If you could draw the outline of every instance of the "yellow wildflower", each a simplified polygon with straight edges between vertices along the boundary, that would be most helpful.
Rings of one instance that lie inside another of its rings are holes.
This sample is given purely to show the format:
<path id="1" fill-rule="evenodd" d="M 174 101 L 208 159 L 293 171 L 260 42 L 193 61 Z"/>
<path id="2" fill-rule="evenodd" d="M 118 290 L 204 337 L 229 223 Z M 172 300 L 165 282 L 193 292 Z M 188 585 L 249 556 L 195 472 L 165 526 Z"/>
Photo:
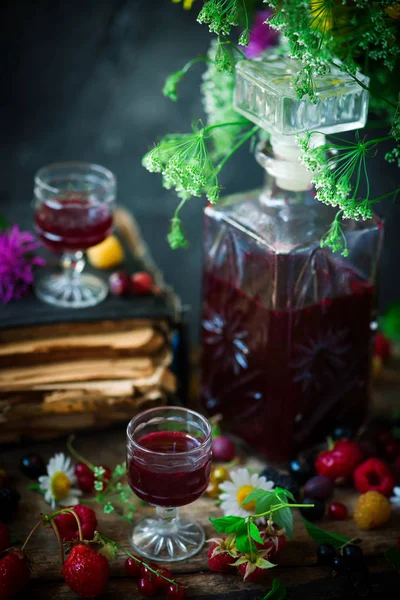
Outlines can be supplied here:
<path id="1" fill-rule="evenodd" d="M 195 0 L 183 0 L 183 8 L 186 10 L 187 10 L 191 9 L 193 4 Z M 182 0 L 172 0 L 173 3 L 178 3 L 182 1 Z"/>

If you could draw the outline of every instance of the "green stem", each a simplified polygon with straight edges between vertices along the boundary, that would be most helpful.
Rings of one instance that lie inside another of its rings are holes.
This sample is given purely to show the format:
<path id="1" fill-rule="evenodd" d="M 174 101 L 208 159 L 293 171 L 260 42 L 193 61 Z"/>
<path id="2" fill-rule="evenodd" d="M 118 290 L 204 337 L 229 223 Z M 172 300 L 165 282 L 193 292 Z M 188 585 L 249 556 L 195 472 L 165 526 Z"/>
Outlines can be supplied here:
<path id="1" fill-rule="evenodd" d="M 112 545 L 115 550 L 121 552 L 127 556 L 133 559 L 134 561 L 143 565 L 152 573 L 159 576 L 165 580 L 169 583 L 175 585 L 177 589 L 179 584 L 175 581 L 168 578 L 163 575 L 158 571 L 154 569 L 148 564 L 142 561 L 130 553 L 126 550 L 117 545 L 113 540 L 102 534 L 97 533 L 97 537 L 106 542 Z"/>
<path id="2" fill-rule="evenodd" d="M 216 168 L 216 174 L 220 173 L 221 169 L 237 150 L 249 139 L 259 130 L 259 126 L 255 126 L 250 130 L 234 145 L 232 149 L 221 161 Z"/>
<path id="3" fill-rule="evenodd" d="M 63 545 L 58 528 L 53 518 L 50 518 L 50 523 L 53 529 L 57 539 L 58 545 L 59 543 L 60 553 L 60 557 L 61 563 L 63 566 L 64 562 L 64 552 Z"/>
<path id="4" fill-rule="evenodd" d="M 246 4 L 246 0 L 242 0 L 243 8 L 245 16 L 245 27 L 248 31 L 249 28 L 249 24 L 248 15 Z"/>
<path id="5" fill-rule="evenodd" d="M 27 545 L 35 531 L 43 524 L 43 519 L 41 519 L 33 528 L 28 535 L 21 549 L 21 551 L 23 551 Z"/>
<path id="6" fill-rule="evenodd" d="M 200 62 L 210 62 L 210 63 L 214 62 L 207 57 L 205 56 L 199 56 L 201 57 L 197 57 L 190 60 L 182 67 L 181 72 L 184 74 L 186 74 L 192 66 Z"/>
<path id="7" fill-rule="evenodd" d="M 290 508 L 306 508 L 310 507 L 310 508 L 314 506 L 313 504 L 300 504 L 282 503 L 282 504 L 271 507 L 269 510 L 263 513 L 256 514 L 249 517 L 252 520 L 264 517 L 268 514 L 272 516 L 272 513 L 277 511 L 283 508 L 289 507 Z"/>
<path id="8" fill-rule="evenodd" d="M 400 187 L 386 194 L 375 199 L 370 201 L 370 203 L 377 203 L 386 198 L 392 195 L 400 193 Z"/>
<path id="9" fill-rule="evenodd" d="M 75 439 L 75 435 L 71 435 L 68 439 L 66 443 L 66 446 L 70 454 L 79 462 L 81 462 L 87 466 L 87 467 L 93 471 L 95 470 L 95 466 L 86 459 L 76 451 L 72 445 L 72 441 Z"/>
<path id="10" fill-rule="evenodd" d="M 253 559 L 253 546 L 252 539 L 250 533 L 250 525 L 251 519 L 247 519 L 247 534 L 250 550 L 250 554 L 251 562 Z"/>
<path id="11" fill-rule="evenodd" d="M 73 509 L 74 508 L 65 508 L 57 511 L 51 514 L 52 515 L 47 515 L 50 520 L 59 515 L 60 514 L 71 513 L 74 517 L 77 523 L 79 539 L 79 541 L 83 541 L 83 535 L 79 516 L 77 515 Z"/>

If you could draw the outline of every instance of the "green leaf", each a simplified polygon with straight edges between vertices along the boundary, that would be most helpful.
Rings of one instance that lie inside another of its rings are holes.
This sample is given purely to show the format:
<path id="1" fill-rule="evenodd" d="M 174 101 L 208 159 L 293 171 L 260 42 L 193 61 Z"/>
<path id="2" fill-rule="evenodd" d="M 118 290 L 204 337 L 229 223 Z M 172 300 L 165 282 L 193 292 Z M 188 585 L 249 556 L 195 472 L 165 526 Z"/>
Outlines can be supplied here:
<path id="1" fill-rule="evenodd" d="M 259 567 L 262 569 L 267 569 L 274 568 L 276 565 L 265 559 L 261 557 L 260 557 L 256 559 L 256 563 L 258 567 Z"/>
<path id="2" fill-rule="evenodd" d="M 274 493 L 266 493 L 266 494 L 258 499 L 256 503 L 256 510 L 257 514 L 264 513 L 268 511 L 271 507 L 277 504 L 278 504 L 282 503 L 279 501 Z"/>
<path id="3" fill-rule="evenodd" d="M 325 543 L 329 543 L 333 545 L 336 549 L 348 543 L 350 539 L 340 534 L 331 532 L 327 532 L 310 522 L 305 519 L 303 519 L 306 529 L 311 538 L 319 544 Z"/>
<path id="4" fill-rule="evenodd" d="M 41 492 L 40 485 L 39 483 L 34 483 L 27 485 L 27 490 L 32 491 L 36 491 Z"/>
<path id="5" fill-rule="evenodd" d="M 274 522 L 280 527 L 285 529 L 286 534 L 290 539 L 293 538 L 293 516 L 290 507 L 285 507 L 274 512 L 272 517 Z"/>
<path id="6" fill-rule="evenodd" d="M 256 550 L 255 544 L 249 538 L 247 534 L 247 528 L 246 531 L 240 531 L 236 536 L 236 546 L 238 551 L 244 553 L 248 554 L 249 553 Z"/>
<path id="7" fill-rule="evenodd" d="M 386 559 L 392 566 L 396 571 L 400 572 L 400 550 L 395 546 L 394 546 L 384 553 L 384 555 Z"/>
<path id="8" fill-rule="evenodd" d="M 263 498 L 265 495 L 271 493 L 261 489 L 255 489 L 242 501 L 242 505 L 253 501 L 257 501 L 258 499 Z"/>
<path id="9" fill-rule="evenodd" d="M 258 528 L 252 520 L 249 527 L 250 535 L 252 538 L 252 539 L 261 544 L 263 544 L 263 540 L 261 536 Z"/>
<path id="10" fill-rule="evenodd" d="M 1 215 L 0 216 L 0 231 L 5 231 L 7 228 L 8 224 L 5 218 Z"/>
<path id="11" fill-rule="evenodd" d="M 294 502 L 296 501 L 293 495 L 289 490 L 278 487 L 277 486 L 274 490 L 279 496 L 283 496 L 286 500 L 288 498 Z"/>
<path id="12" fill-rule="evenodd" d="M 287 593 L 286 589 L 281 579 L 275 578 L 273 581 L 271 590 L 260 600 L 282 600 L 286 597 Z"/>
<path id="13" fill-rule="evenodd" d="M 229 533 L 236 532 L 242 523 L 246 526 L 245 518 L 240 517 L 230 516 L 224 517 L 215 519 L 209 518 L 210 521 L 219 533 Z"/>

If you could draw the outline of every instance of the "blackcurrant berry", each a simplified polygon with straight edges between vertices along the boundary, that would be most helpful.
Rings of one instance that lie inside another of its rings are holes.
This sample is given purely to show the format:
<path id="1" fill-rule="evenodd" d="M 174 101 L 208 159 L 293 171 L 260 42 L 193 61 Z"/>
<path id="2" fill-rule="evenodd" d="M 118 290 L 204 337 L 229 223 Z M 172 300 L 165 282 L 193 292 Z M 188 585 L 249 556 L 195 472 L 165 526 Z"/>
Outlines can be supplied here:
<path id="1" fill-rule="evenodd" d="M 347 558 L 342 556 L 337 556 L 333 558 L 332 562 L 332 566 L 335 572 L 339 574 L 346 574 L 350 572 L 350 566 L 349 562 Z"/>
<path id="2" fill-rule="evenodd" d="M 359 566 L 363 566 L 365 563 L 363 551 L 361 547 L 351 544 L 349 544 L 343 548 L 342 554 L 349 562 L 353 567 Z"/>
<path id="3" fill-rule="evenodd" d="M 300 496 L 300 488 L 298 483 L 294 479 L 291 475 L 280 473 L 276 470 L 271 467 L 266 467 L 260 474 L 260 476 L 264 476 L 268 481 L 272 481 L 275 483 L 275 487 L 280 487 L 287 490 L 291 492 L 296 499 Z"/>
<path id="4" fill-rule="evenodd" d="M 291 475 L 299 485 L 304 485 L 313 475 L 313 467 L 304 459 L 298 459 L 292 460 L 289 464 L 289 471 Z"/>
<path id="5" fill-rule="evenodd" d="M 31 454 L 21 458 L 20 463 L 20 468 L 23 474 L 32 479 L 36 479 L 40 476 L 46 474 L 46 464 L 43 458 L 39 455 L 35 454 Z"/>
<path id="6" fill-rule="evenodd" d="M 336 555 L 336 551 L 333 545 L 327 543 L 325 544 L 321 544 L 317 549 L 317 553 L 318 563 L 322 565 L 331 565 L 333 560 Z"/>
<path id="7" fill-rule="evenodd" d="M 313 507 L 305 507 L 300 509 L 300 512 L 304 518 L 308 520 L 313 522 L 321 519 L 325 512 L 325 506 L 324 502 L 316 498 L 304 498 L 303 504 L 313 504 Z"/>

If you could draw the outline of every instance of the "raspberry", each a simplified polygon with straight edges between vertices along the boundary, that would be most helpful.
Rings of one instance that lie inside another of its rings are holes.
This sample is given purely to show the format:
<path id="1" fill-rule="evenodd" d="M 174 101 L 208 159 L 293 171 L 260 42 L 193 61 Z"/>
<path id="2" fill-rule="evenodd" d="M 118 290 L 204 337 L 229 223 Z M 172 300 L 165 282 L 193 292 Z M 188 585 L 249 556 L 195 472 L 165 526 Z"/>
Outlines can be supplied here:
<path id="1" fill-rule="evenodd" d="M 83 537 L 86 540 L 93 540 L 94 534 L 97 524 L 97 519 L 94 511 L 88 507 L 78 504 L 78 505 L 71 507 L 77 515 L 80 521 Z M 71 541 L 75 539 L 79 539 L 79 535 L 77 522 L 73 514 L 69 513 L 63 513 L 55 516 L 55 521 L 62 539 L 65 541 Z"/>
<path id="2" fill-rule="evenodd" d="M 226 550 L 225 540 L 221 539 L 215 539 L 209 549 L 207 555 L 209 568 L 213 571 L 224 572 L 229 572 L 234 570 L 234 567 L 232 565 L 236 558 Z"/>
<path id="3" fill-rule="evenodd" d="M 360 529 L 367 530 L 378 527 L 384 524 L 389 520 L 391 512 L 391 505 L 387 498 L 382 494 L 376 491 L 368 491 L 358 498 L 355 508 L 353 518 Z"/>
<path id="4" fill-rule="evenodd" d="M 1 600 L 8 600 L 25 591 L 29 583 L 30 571 L 28 563 L 24 554 L 19 551 L 15 551 L 8 554 L 0 560 L 0 596 Z"/>
<path id="5" fill-rule="evenodd" d="M 264 541 L 263 545 L 257 542 L 255 543 L 258 550 L 265 550 L 265 556 L 268 556 L 268 560 L 271 561 L 282 551 L 286 544 L 286 538 L 283 530 L 277 530 L 271 531 L 267 529 L 260 531 L 261 536 Z"/>
<path id="6" fill-rule="evenodd" d="M 315 466 L 316 470 L 319 475 L 328 477 L 337 483 L 341 483 L 349 480 L 353 475 L 355 468 L 363 461 L 363 454 L 358 444 L 351 440 L 339 440 L 335 445 L 333 449 L 322 452 L 316 457 Z"/>
<path id="7" fill-rule="evenodd" d="M 72 550 L 62 569 L 62 574 L 68 587 L 78 595 L 83 598 L 87 598 L 91 599 L 100 596 L 104 591 L 108 582 L 110 570 L 108 560 L 89 546 L 82 544 L 77 544 Z"/>
<path id="8" fill-rule="evenodd" d="M 251 582 L 256 582 L 262 580 L 266 575 L 267 569 L 257 566 L 258 558 L 251 560 L 249 556 L 246 562 L 237 565 L 237 570 L 242 577 L 244 581 Z M 265 558 L 268 560 L 268 557 Z"/>
<path id="9" fill-rule="evenodd" d="M 360 493 L 364 493 L 373 490 L 387 496 L 391 493 L 395 484 L 395 479 L 389 467 L 382 461 L 376 458 L 369 458 L 357 467 L 354 473 L 354 482 L 357 489 Z"/>
<path id="10" fill-rule="evenodd" d="M 8 548 L 9 548 L 11 542 L 10 538 L 10 534 L 8 529 L 6 525 L 1 522 L 0 523 L 0 552 L 2 552 Z"/>

